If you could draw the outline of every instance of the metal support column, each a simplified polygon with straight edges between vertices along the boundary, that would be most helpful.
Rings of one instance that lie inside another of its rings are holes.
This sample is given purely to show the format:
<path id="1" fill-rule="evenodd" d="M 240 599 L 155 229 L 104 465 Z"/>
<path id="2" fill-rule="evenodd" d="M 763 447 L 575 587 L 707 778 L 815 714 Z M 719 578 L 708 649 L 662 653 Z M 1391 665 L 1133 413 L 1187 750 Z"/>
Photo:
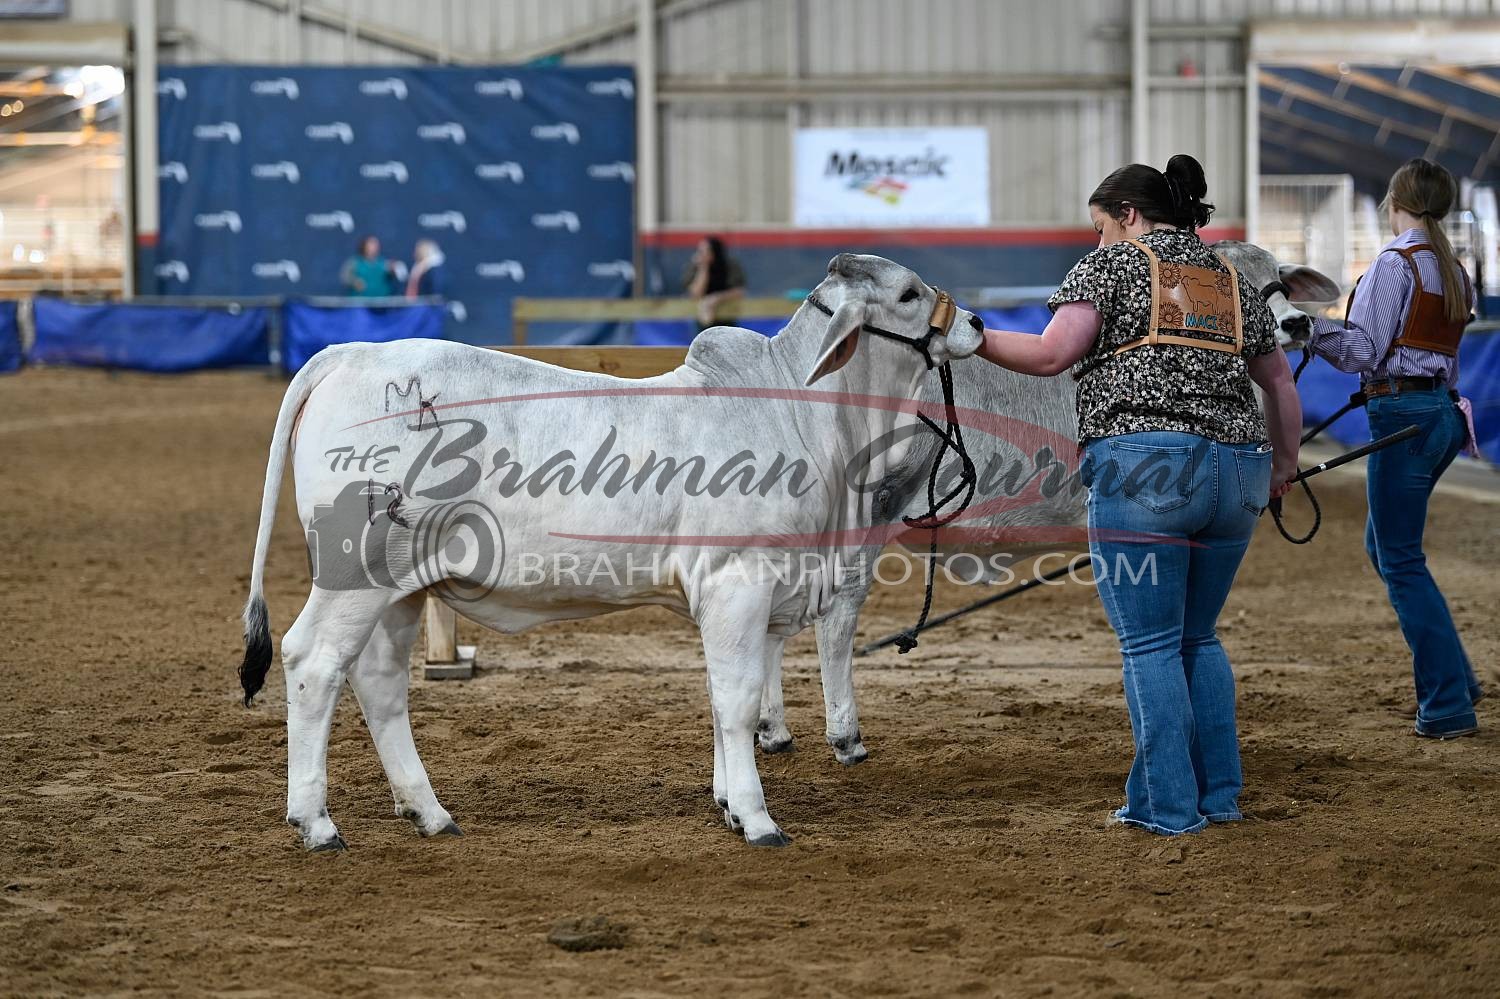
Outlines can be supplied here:
<path id="1" fill-rule="evenodd" d="M 1151 159 L 1149 105 L 1150 71 L 1149 46 L 1149 0 L 1132 0 L 1130 31 L 1131 63 L 1131 156 L 1134 162 L 1148 163 Z"/>
<path id="2" fill-rule="evenodd" d="M 158 180 L 157 49 L 157 19 L 156 0 L 135 0 L 133 15 L 134 54 L 131 78 L 133 86 L 131 108 L 133 156 L 126 157 L 133 171 L 132 181 L 134 197 L 131 229 L 134 233 L 133 260 L 127 261 L 124 270 L 124 294 L 129 297 L 142 287 L 153 288 L 160 223 Z"/>
<path id="3" fill-rule="evenodd" d="M 638 296 L 644 289 L 644 254 L 641 248 L 642 240 L 657 230 L 660 222 L 659 191 L 659 110 L 657 98 L 657 28 L 655 0 L 637 0 L 636 42 L 636 201 L 637 265 L 635 269 L 635 291 Z"/>

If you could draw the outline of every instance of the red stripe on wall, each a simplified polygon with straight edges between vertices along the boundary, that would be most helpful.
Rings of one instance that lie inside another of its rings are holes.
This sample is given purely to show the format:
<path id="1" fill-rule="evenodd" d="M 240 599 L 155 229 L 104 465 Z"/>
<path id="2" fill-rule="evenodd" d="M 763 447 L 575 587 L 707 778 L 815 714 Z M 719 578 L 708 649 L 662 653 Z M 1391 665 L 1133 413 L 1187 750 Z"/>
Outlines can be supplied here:
<path id="1" fill-rule="evenodd" d="M 1099 239 L 1092 229 L 1081 227 L 1058 228 L 991 229 L 975 228 L 939 229 L 821 229 L 662 231 L 640 233 L 641 244 L 646 247 L 683 249 L 692 247 L 705 236 L 718 235 L 735 247 L 835 247 L 851 245 L 916 246 L 984 246 L 1093 245 Z M 1199 233 L 1207 241 L 1245 238 L 1243 227 L 1208 227 Z"/>

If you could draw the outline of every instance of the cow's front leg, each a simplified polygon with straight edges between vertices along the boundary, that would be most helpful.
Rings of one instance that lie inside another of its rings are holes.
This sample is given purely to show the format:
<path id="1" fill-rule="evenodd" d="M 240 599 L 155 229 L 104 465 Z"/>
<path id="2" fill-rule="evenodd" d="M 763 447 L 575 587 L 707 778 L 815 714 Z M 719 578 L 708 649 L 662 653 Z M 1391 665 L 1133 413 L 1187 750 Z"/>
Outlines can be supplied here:
<path id="1" fill-rule="evenodd" d="M 421 836 L 462 835 L 460 829 L 436 797 L 415 746 L 410 727 L 408 697 L 411 650 L 416 640 L 424 594 L 413 594 L 389 608 L 382 617 L 350 674 L 350 682 L 360 705 L 392 790 L 396 813 L 412 822 Z"/>
<path id="2" fill-rule="evenodd" d="M 288 772 L 286 821 L 298 831 L 307 849 L 314 851 L 337 850 L 346 847 L 326 808 L 328 739 L 339 693 L 388 598 L 384 591 L 330 591 L 315 587 L 304 609 L 281 642 L 287 701 Z"/>
<path id="3" fill-rule="evenodd" d="M 826 737 L 840 763 L 851 766 L 864 762 L 868 754 L 861 737 L 852 679 L 853 646 L 860 612 L 871 585 L 872 574 L 867 565 L 848 571 L 859 574 L 847 580 L 834 598 L 829 612 L 816 623 L 816 631 L 826 718 Z"/>
<path id="4" fill-rule="evenodd" d="M 751 587 L 737 587 L 712 593 L 695 612 L 702 635 L 709 673 L 713 715 L 721 750 L 727 803 L 726 820 L 732 828 L 742 828 L 747 842 L 754 846 L 786 846 L 790 841 L 768 814 L 756 765 L 754 737 L 764 679 L 770 594 Z"/>
<path id="5" fill-rule="evenodd" d="M 782 677 L 782 665 L 786 638 L 770 634 L 767 638 L 764 678 L 757 729 L 758 742 L 762 751 L 768 754 L 786 753 L 795 750 L 793 738 L 785 722 L 785 710 Z"/>

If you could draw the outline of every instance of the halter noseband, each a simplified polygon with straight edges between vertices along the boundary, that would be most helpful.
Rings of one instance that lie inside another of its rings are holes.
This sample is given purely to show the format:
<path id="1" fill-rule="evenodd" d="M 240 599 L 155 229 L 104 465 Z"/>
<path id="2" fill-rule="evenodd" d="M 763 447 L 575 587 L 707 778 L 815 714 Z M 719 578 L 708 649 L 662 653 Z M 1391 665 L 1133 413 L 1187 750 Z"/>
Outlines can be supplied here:
<path id="1" fill-rule="evenodd" d="M 950 295 L 942 289 L 935 289 L 937 297 L 928 322 L 928 330 L 922 337 L 912 338 L 866 323 L 860 324 L 863 331 L 909 346 L 920 353 L 928 370 L 938 367 L 931 357 L 930 346 L 934 336 L 948 334 L 956 315 L 956 306 Z M 806 301 L 819 311 L 831 318 L 835 312 L 818 299 L 816 295 L 810 293 Z"/>

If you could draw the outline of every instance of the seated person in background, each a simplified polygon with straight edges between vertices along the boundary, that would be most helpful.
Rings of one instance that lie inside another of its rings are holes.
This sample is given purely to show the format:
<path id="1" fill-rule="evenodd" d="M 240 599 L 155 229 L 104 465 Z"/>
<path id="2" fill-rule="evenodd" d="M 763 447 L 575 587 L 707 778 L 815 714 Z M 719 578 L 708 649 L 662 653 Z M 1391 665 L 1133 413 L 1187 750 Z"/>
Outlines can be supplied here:
<path id="1" fill-rule="evenodd" d="M 351 295 L 359 297 L 388 297 L 395 294 L 396 271 L 392 263 L 380 255 L 380 242 L 374 235 L 366 235 L 360 240 L 357 255 L 346 261 L 341 271 L 341 282 Z"/>
<path id="2" fill-rule="evenodd" d="M 421 239 L 416 242 L 413 252 L 413 261 L 406 284 L 405 293 L 407 298 L 438 296 L 443 294 L 446 283 L 444 268 L 445 257 L 437 243 L 430 239 Z"/>
<path id="3" fill-rule="evenodd" d="M 720 302 L 743 297 L 745 286 L 745 276 L 738 262 L 728 256 L 721 238 L 711 236 L 700 240 L 684 278 L 684 285 L 689 295 L 696 300 L 699 332 L 715 324 L 715 310 Z"/>

